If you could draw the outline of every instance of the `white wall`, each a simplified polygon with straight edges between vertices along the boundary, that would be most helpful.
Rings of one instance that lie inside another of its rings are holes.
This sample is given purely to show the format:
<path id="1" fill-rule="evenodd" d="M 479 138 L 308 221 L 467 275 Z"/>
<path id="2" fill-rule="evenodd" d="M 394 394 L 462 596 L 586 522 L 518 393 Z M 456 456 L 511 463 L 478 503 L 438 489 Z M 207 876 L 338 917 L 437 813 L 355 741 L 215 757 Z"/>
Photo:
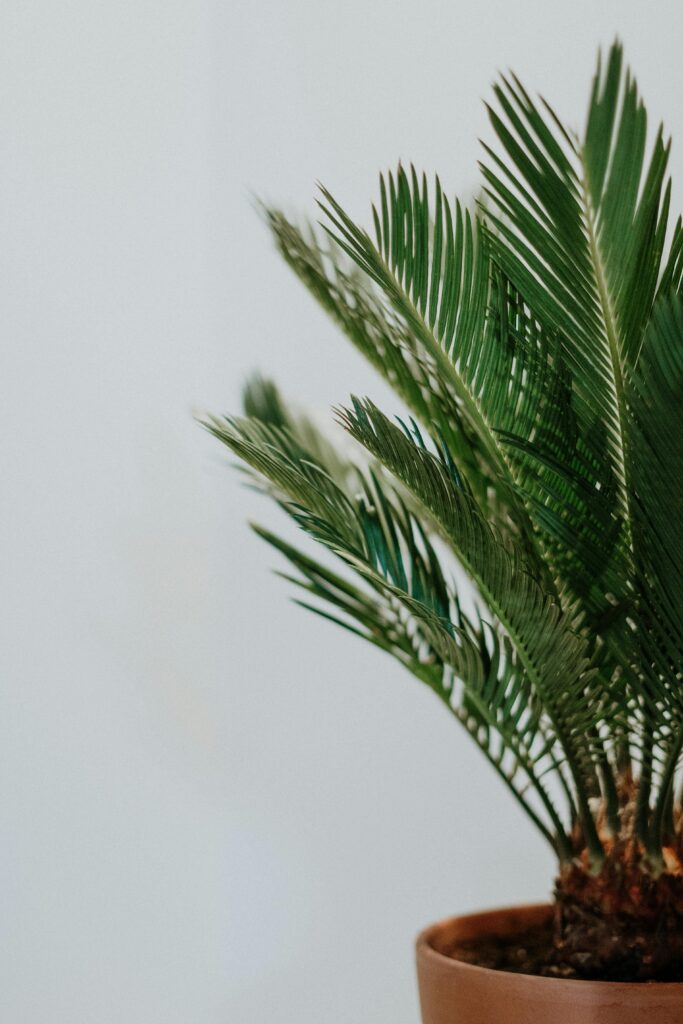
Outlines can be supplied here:
<path id="1" fill-rule="evenodd" d="M 386 394 L 276 258 L 250 204 L 249 189 L 310 211 L 316 177 L 326 181 L 352 210 L 365 215 L 378 171 L 402 157 L 441 174 L 450 189 L 471 190 L 485 119 L 480 101 L 497 69 L 511 65 L 577 123 L 582 118 L 596 46 L 620 32 L 653 112 L 681 136 L 681 8 L 677 2 L 419 2 L 296 0 L 4 1 L 0 17 L 2 132 L 2 563 L 0 769 L 0 1020 L 5 1024 L 267 1024 L 416 1024 L 411 941 L 419 925 L 458 909 L 546 897 L 553 863 L 491 774 L 431 696 L 379 655 L 295 609 L 267 570 L 276 560 L 243 525 L 248 515 L 274 524 L 276 515 L 238 485 L 217 447 L 192 424 L 191 406 L 234 410 L 245 373 L 257 366 L 272 372 L 289 392 L 321 409 L 355 391 Z"/>

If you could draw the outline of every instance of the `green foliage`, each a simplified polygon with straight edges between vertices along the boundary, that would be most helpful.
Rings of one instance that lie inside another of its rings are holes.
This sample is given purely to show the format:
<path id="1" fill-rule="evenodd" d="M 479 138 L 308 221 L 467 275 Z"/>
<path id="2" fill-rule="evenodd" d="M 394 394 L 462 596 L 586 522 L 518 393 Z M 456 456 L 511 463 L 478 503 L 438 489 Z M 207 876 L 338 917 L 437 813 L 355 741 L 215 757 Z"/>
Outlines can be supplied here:
<path id="1" fill-rule="evenodd" d="M 545 101 L 533 101 L 515 77 L 500 81 L 490 115 L 496 141 L 485 149 L 483 198 L 474 213 L 447 199 L 441 185 L 402 167 L 382 177 L 370 232 L 354 222 L 327 190 L 322 189 L 323 232 L 295 225 L 274 208 L 263 211 L 281 253 L 302 282 L 397 393 L 409 417 L 393 421 L 365 398 L 337 411 L 337 419 L 356 442 L 356 456 L 340 451 L 306 419 L 290 411 L 273 384 L 256 378 L 246 389 L 243 418 L 208 418 L 204 424 L 246 465 L 252 482 L 272 496 L 294 523 L 340 560 L 339 572 L 263 528 L 256 531 L 286 559 L 301 603 L 390 654 L 434 692 L 464 727 L 563 861 L 585 852 L 598 870 L 612 835 L 629 831 L 657 870 L 670 831 L 683 738 L 683 433 L 679 427 L 683 385 L 683 227 L 669 224 L 668 150 L 661 129 L 648 147 L 646 112 L 617 43 L 597 68 L 583 137 L 568 131 Z M 453 580 L 455 563 L 466 570 L 476 591 L 476 613 L 465 615 Z M 626 780 L 637 779 L 635 809 L 626 807 Z"/>

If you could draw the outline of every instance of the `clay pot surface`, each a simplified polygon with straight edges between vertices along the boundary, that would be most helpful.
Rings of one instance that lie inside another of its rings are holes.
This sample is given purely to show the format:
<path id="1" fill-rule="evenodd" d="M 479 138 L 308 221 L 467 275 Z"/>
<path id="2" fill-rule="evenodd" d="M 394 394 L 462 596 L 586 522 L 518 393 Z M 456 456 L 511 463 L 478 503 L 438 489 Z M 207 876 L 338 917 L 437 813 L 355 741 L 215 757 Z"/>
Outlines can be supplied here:
<path id="1" fill-rule="evenodd" d="M 490 911 L 447 919 L 426 929 L 417 938 L 417 971 L 423 1024 L 646 1024 L 683 1024 L 683 983 L 619 983 L 552 979 L 493 970 L 457 961 L 441 952 L 455 943 L 487 938 L 509 938 L 548 921 L 553 910 L 547 904 Z"/>

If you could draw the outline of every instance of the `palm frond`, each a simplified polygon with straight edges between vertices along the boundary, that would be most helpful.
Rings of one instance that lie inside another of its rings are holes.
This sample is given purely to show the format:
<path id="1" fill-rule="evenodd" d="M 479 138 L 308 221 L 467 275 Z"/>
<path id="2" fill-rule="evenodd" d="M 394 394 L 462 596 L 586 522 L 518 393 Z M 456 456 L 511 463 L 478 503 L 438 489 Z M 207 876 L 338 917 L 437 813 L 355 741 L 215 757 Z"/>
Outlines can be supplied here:
<path id="1" fill-rule="evenodd" d="M 606 712 L 595 691 L 590 701 L 586 700 L 596 675 L 590 664 L 590 651 L 578 633 L 571 613 L 564 612 L 553 596 L 544 593 L 518 554 L 505 548 L 460 483 L 448 463 L 415 442 L 406 433 L 390 422 L 372 403 L 355 401 L 352 409 L 341 413 L 345 427 L 406 485 L 433 518 L 479 590 L 485 602 L 511 639 L 520 659 L 551 722 L 580 794 L 584 794 L 593 781 L 597 786 L 590 742 Z M 598 837 L 592 837 L 592 817 L 586 800 L 578 810 L 588 839 L 594 841 L 593 855 L 599 857 Z"/>
<path id="2" fill-rule="evenodd" d="M 622 71 L 622 47 L 613 46 L 604 73 L 599 66 L 594 85 L 584 140 L 574 139 L 545 104 L 536 105 L 515 76 L 495 88 L 499 111 L 490 108 L 490 117 L 505 157 L 489 149 L 490 163 L 482 168 L 492 206 L 487 212 L 490 241 L 496 257 L 543 323 L 559 337 L 565 361 L 571 374 L 580 420 L 589 436 L 597 424 L 603 433 L 616 485 L 616 506 L 622 526 L 626 553 L 632 550 L 632 512 L 630 505 L 628 413 L 625 381 L 637 358 L 658 289 L 669 206 L 669 186 L 664 182 L 669 148 L 659 131 L 649 161 L 645 162 L 647 118 L 633 79 Z M 675 256 L 672 280 L 680 276 Z"/>
<path id="3" fill-rule="evenodd" d="M 497 478 L 489 469 L 486 454 L 476 432 L 469 426 L 449 381 L 443 379 L 432 354 L 410 328 L 387 304 L 353 263 L 345 259 L 343 249 L 330 240 L 324 243 L 311 228 L 301 228 L 290 222 L 279 210 L 265 209 L 265 215 L 280 252 L 297 276 L 379 374 L 384 377 L 412 413 L 420 422 L 441 433 L 449 447 L 457 456 L 460 467 L 483 503 L 488 503 L 493 515 L 493 495 L 497 495 L 499 505 L 498 518 L 502 524 L 506 515 Z"/>
<path id="4" fill-rule="evenodd" d="M 331 479 L 323 465 L 307 459 L 294 466 L 290 429 L 282 426 L 295 421 L 280 403 L 267 405 L 279 411 L 277 427 L 254 419 L 209 420 L 206 427 L 254 469 L 295 522 L 357 574 L 366 588 L 356 586 L 266 530 L 257 531 L 291 561 L 301 576 L 292 580 L 308 594 L 302 604 L 389 652 L 436 692 L 481 747 L 496 770 L 562 857 L 572 856 L 569 837 L 543 780 L 555 772 L 566 789 L 557 744 L 541 704 L 531 699 L 529 681 L 510 644 L 480 624 L 476 628 L 462 613 L 456 593 L 443 575 L 438 558 L 424 530 L 397 493 L 373 474 L 356 478 L 357 494 L 346 493 Z M 310 481 L 326 480 L 325 497 L 317 499 Z M 310 603 L 314 597 L 334 607 L 332 613 Z M 527 790 L 534 794 L 537 806 L 529 802 Z M 253 407 L 251 391 L 246 403 Z"/>

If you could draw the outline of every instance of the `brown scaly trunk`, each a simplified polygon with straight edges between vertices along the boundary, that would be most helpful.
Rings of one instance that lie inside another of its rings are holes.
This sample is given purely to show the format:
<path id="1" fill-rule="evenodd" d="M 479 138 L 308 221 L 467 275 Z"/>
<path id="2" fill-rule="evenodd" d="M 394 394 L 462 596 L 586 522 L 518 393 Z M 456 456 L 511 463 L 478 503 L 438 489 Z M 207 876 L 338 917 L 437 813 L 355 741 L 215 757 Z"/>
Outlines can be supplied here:
<path id="1" fill-rule="evenodd" d="M 683 876 L 665 871 L 657 877 L 645 871 L 636 863 L 625 863 L 610 857 L 600 875 L 594 878 L 579 866 L 571 865 L 562 871 L 556 885 L 555 937 L 552 974 L 593 979 L 628 981 L 679 980 L 683 979 Z"/>
<path id="2" fill-rule="evenodd" d="M 554 945 L 551 967 L 544 972 L 558 976 L 620 981 L 683 980 L 683 814 L 677 806 L 675 833 L 663 851 L 664 867 L 657 870 L 650 869 L 641 847 L 633 837 L 632 820 L 633 799 L 622 805 L 620 836 L 605 841 L 607 856 L 602 871 L 596 876 L 590 873 L 585 853 L 562 868 L 556 883 Z"/>

